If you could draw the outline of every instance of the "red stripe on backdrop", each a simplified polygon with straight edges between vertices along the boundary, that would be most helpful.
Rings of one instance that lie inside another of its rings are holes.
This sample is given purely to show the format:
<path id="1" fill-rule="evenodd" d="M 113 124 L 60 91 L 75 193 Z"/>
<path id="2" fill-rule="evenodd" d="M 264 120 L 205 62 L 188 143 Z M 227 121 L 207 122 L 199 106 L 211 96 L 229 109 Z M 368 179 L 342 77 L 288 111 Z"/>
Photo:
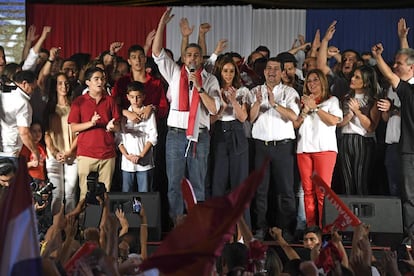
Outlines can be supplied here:
<path id="1" fill-rule="evenodd" d="M 27 20 L 27 27 L 33 24 L 37 27 L 36 34 L 41 34 L 43 26 L 52 26 L 52 32 L 44 43 L 44 48 L 49 49 L 52 47 L 61 47 L 61 57 L 68 57 L 75 53 L 79 52 L 92 54 L 92 57 L 98 56 L 103 50 L 108 50 L 111 42 L 120 41 L 124 42 L 124 46 L 118 54 L 127 59 L 127 49 L 134 44 L 144 45 L 146 36 L 151 30 L 156 29 L 159 19 L 167 7 L 126 7 L 104 6 L 59 5 L 28 4 L 26 8 Z"/>

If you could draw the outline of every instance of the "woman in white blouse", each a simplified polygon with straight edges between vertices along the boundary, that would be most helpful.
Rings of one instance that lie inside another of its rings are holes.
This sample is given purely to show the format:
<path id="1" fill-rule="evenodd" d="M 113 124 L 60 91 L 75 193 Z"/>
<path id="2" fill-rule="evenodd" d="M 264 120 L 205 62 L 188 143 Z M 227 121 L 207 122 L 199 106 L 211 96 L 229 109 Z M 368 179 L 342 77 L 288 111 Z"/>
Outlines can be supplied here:
<path id="1" fill-rule="evenodd" d="M 350 85 L 350 92 L 346 95 L 342 101 L 342 107 L 344 115 L 344 119 L 338 126 L 342 127 L 342 137 L 339 146 L 339 158 L 343 176 L 344 177 L 345 193 L 351 195 L 365 195 L 369 194 L 369 182 L 371 178 L 372 168 L 375 151 L 375 130 L 378 125 L 380 118 L 380 112 L 377 107 L 376 101 L 379 84 L 378 84 L 375 70 L 370 66 L 364 65 L 355 69 Z"/>
<path id="2" fill-rule="evenodd" d="M 231 57 L 224 56 L 216 63 L 216 67 L 214 73 L 220 83 L 222 103 L 219 113 L 211 118 L 213 124 L 212 129 L 211 148 L 212 158 L 212 196 L 222 196 L 239 185 L 248 175 L 248 144 L 243 125 L 248 116 L 246 103 L 249 91 L 247 88 L 241 86 L 241 80 L 239 71 L 237 66 Z"/>
<path id="3" fill-rule="evenodd" d="M 329 187 L 330 185 L 338 151 L 335 131 L 337 123 L 341 121 L 343 114 L 339 105 L 339 100 L 335 97 L 330 95 L 327 78 L 320 69 L 315 69 L 308 72 L 305 80 L 304 89 L 302 100 L 302 110 L 300 115 L 295 123 L 295 127 L 299 128 L 297 139 L 297 158 L 298 166 L 301 177 L 304 194 L 305 210 L 307 226 L 317 225 L 322 227 L 322 215 L 324 195 L 320 190 L 315 188 L 311 178 L 314 173 L 320 176 Z"/>

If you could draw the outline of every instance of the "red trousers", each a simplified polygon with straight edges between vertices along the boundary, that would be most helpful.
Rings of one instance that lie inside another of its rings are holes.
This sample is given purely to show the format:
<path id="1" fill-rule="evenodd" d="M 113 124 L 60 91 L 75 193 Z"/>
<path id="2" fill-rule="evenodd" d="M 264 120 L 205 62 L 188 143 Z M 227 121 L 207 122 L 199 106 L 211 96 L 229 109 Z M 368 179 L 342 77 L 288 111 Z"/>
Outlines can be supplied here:
<path id="1" fill-rule="evenodd" d="M 307 226 L 317 225 L 322 228 L 322 218 L 324 198 L 325 195 L 315 188 L 311 178 L 314 173 L 318 175 L 331 187 L 332 176 L 336 160 L 337 153 L 333 151 L 323 151 L 325 152 L 307 153 L 301 153 L 297 154 L 297 162 L 302 182 L 302 186 L 304 191 L 304 199 L 306 219 Z"/>

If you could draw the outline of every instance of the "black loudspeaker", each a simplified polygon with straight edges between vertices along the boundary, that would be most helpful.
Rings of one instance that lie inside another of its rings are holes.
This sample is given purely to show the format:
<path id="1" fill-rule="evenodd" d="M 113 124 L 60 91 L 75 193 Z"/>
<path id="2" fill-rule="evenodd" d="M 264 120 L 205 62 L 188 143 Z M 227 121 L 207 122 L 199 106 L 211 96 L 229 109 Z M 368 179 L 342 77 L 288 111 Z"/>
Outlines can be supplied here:
<path id="1" fill-rule="evenodd" d="M 370 225 L 370 231 L 373 244 L 380 245 L 392 245 L 393 243 L 401 241 L 403 234 L 403 225 L 401 200 L 397 197 L 375 196 L 356 196 L 340 195 L 339 197 L 350 210 L 364 223 Z M 338 215 L 338 212 L 332 204 L 325 198 L 323 217 L 324 221 L 324 225 L 329 224 L 334 222 Z M 348 227 L 345 231 L 351 232 L 353 231 L 352 227 Z"/>
<path id="2" fill-rule="evenodd" d="M 112 213 L 118 208 L 122 208 L 128 221 L 130 228 L 139 228 L 141 223 L 139 214 L 133 212 L 133 198 L 139 197 L 140 198 L 145 211 L 147 217 L 148 227 L 148 241 L 157 241 L 161 240 L 161 218 L 160 201 L 160 197 L 158 192 L 137 193 L 109 192 L 110 208 Z"/>

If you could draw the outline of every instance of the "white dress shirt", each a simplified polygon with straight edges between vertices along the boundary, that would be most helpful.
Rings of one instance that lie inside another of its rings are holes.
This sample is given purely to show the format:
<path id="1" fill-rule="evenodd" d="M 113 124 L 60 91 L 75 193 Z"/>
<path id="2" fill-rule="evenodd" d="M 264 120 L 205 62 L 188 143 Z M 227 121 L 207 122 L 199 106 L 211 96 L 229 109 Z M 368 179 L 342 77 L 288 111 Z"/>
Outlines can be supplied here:
<path id="1" fill-rule="evenodd" d="M 181 68 L 168 56 L 166 54 L 164 49 L 162 49 L 160 55 L 157 57 L 153 55 L 154 60 L 158 66 L 160 72 L 169 85 L 171 96 L 170 111 L 167 120 L 167 125 L 171 127 L 175 127 L 183 129 L 187 129 L 188 125 L 189 111 L 178 111 L 181 73 Z M 220 101 L 219 92 L 220 88 L 217 80 L 215 76 L 202 69 L 201 75 L 202 79 L 202 86 L 208 95 L 214 98 L 217 111 L 220 107 Z M 210 128 L 210 114 L 206 107 L 202 103 L 201 98 L 196 118 L 196 127 L 198 124 L 198 128 Z M 194 129 L 194 141 L 198 141 L 198 130 Z M 193 90 L 191 90 L 189 94 L 190 99 L 192 98 Z"/>
<path id="2" fill-rule="evenodd" d="M 262 101 L 260 105 L 260 110 L 257 118 L 255 122 L 253 122 L 252 133 L 252 138 L 264 141 L 278 141 L 286 139 L 295 139 L 295 133 L 293 125 L 291 121 L 284 117 L 270 105 L 268 98 L 268 89 L 265 83 L 252 89 L 251 95 L 253 98 L 251 101 L 253 105 L 256 100 L 256 91 L 260 90 L 262 94 Z M 274 87 L 272 92 L 276 103 L 292 110 L 295 114 L 299 114 L 300 110 L 299 105 L 299 94 L 293 88 L 280 83 Z"/>

